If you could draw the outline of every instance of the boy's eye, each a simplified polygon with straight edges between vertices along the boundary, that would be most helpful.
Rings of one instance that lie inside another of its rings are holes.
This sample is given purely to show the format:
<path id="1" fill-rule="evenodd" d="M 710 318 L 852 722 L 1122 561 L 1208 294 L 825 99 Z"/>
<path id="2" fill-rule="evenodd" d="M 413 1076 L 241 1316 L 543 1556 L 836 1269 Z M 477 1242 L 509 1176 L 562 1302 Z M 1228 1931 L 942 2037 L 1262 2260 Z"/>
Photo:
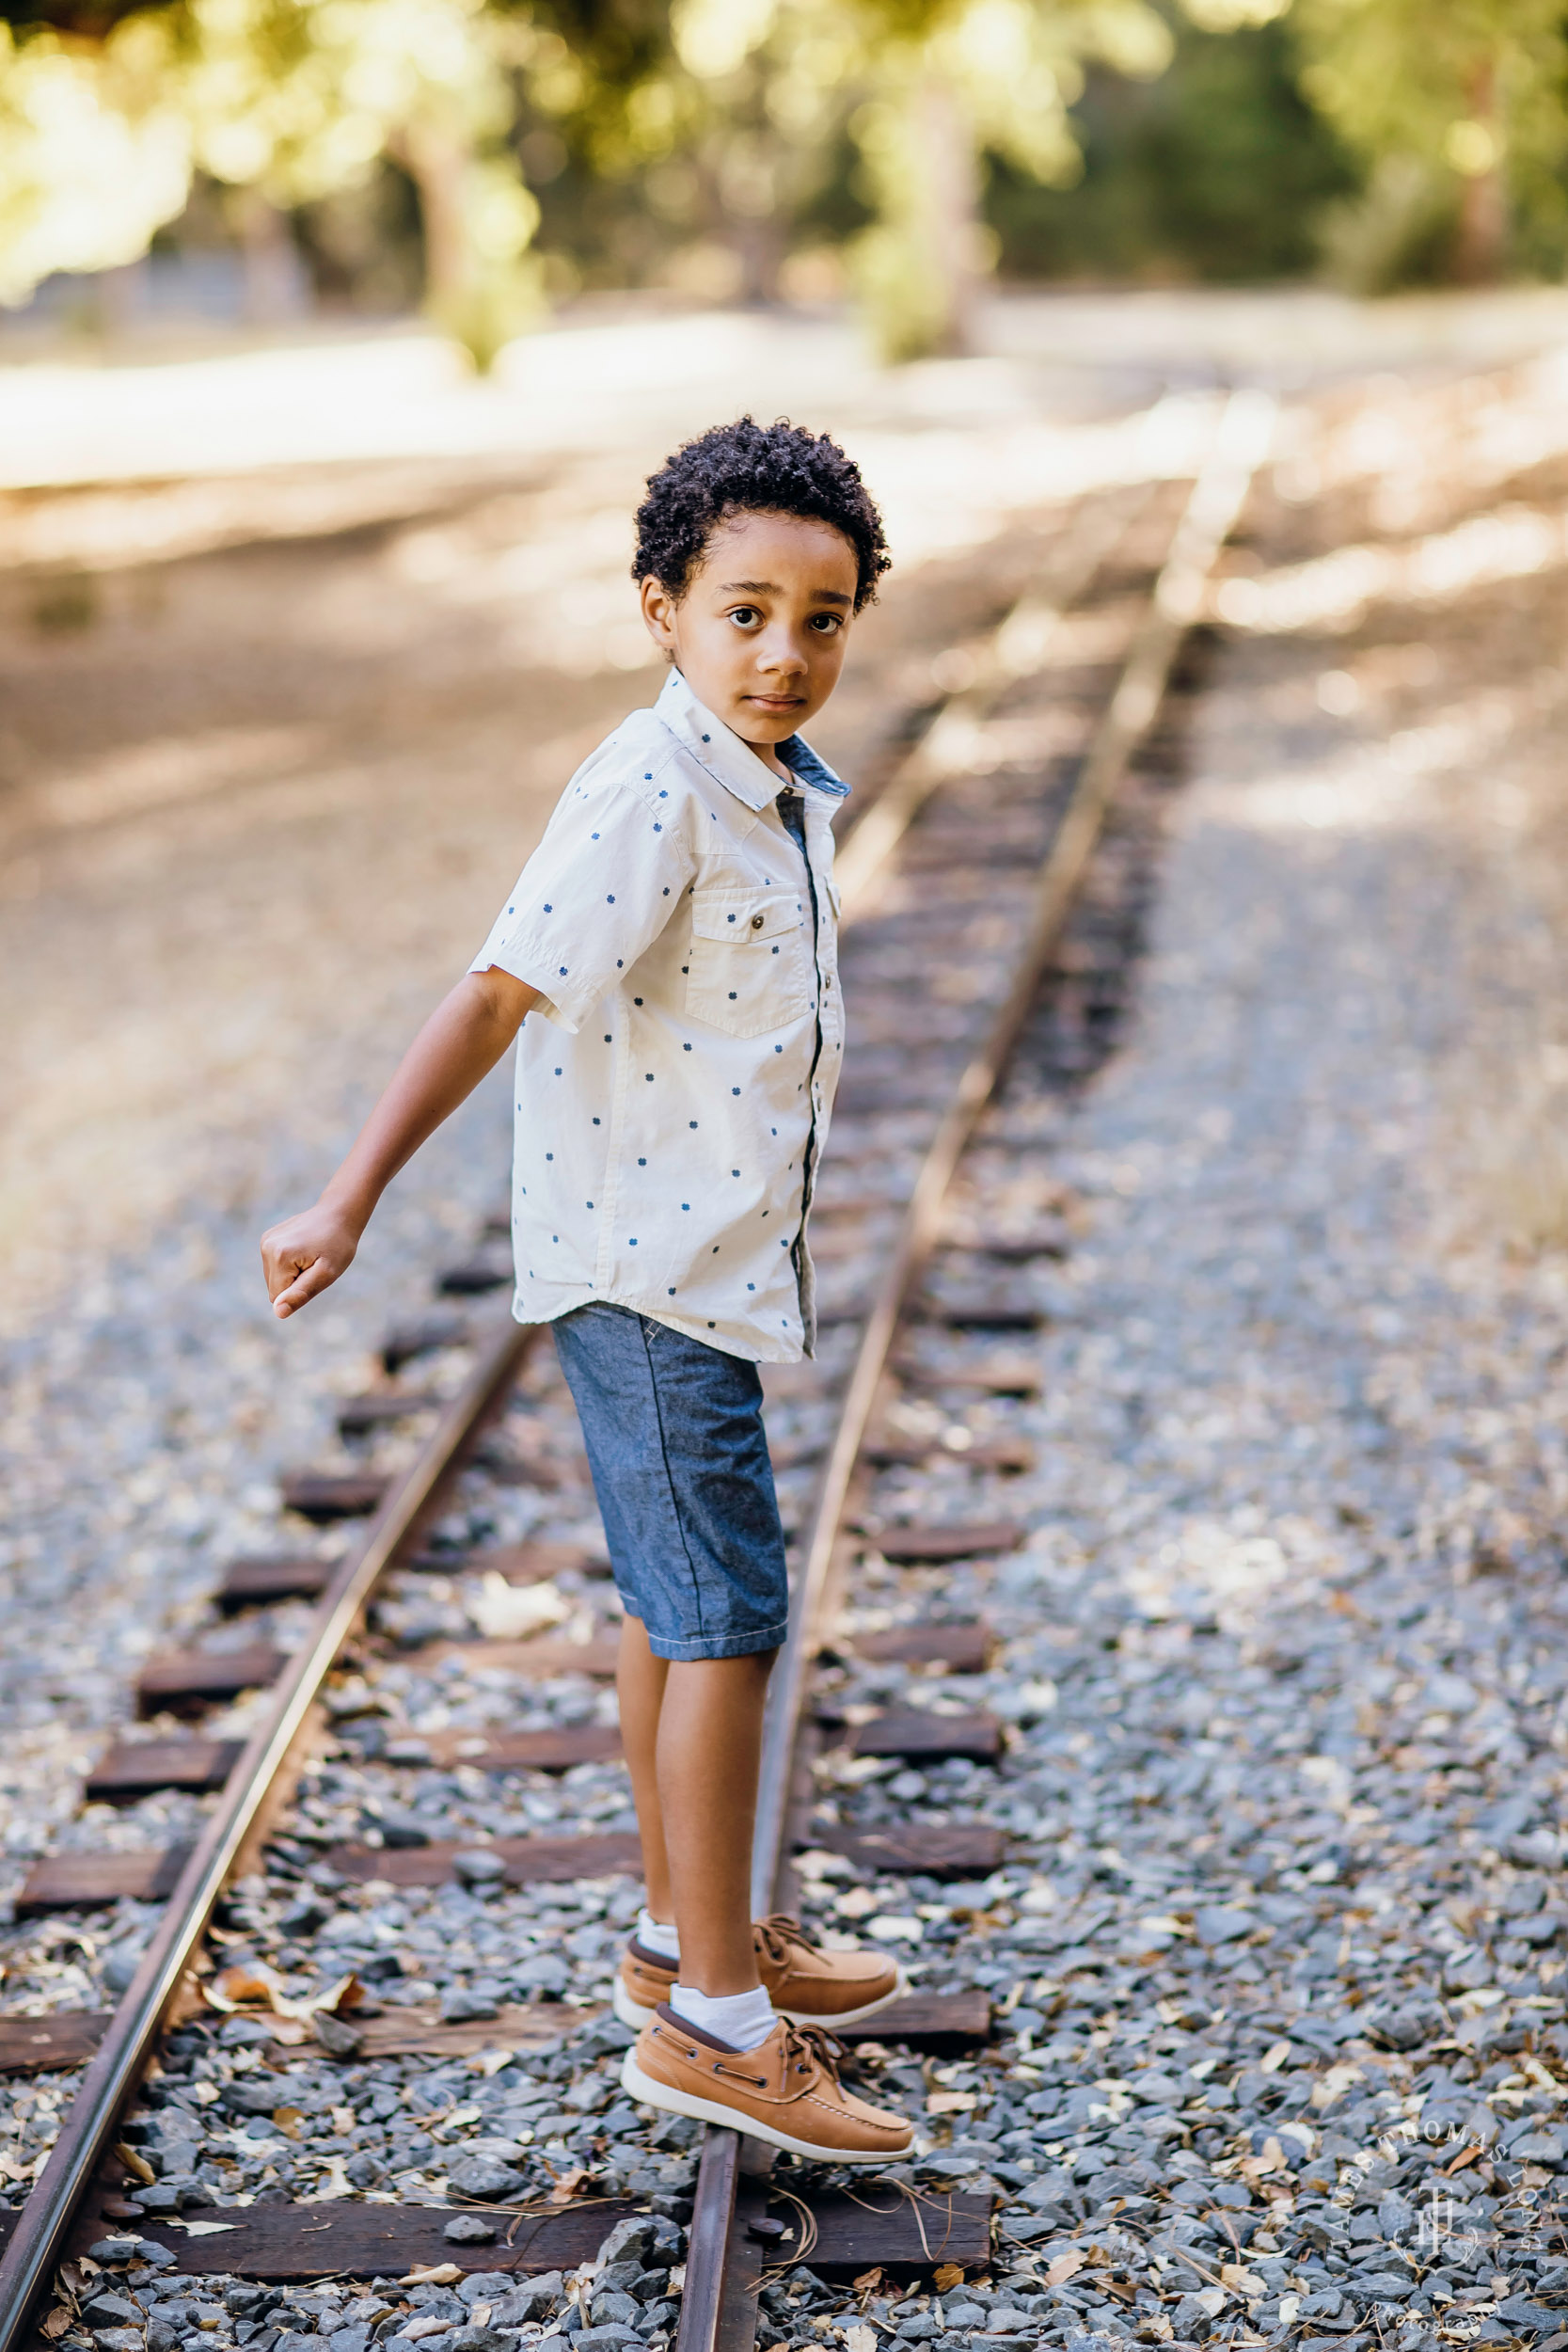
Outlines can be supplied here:
<path id="1" fill-rule="evenodd" d="M 832 612 L 821 612 L 813 616 L 809 625 L 813 630 L 825 635 L 839 634 L 843 626 L 843 616 Z"/>
<path id="2" fill-rule="evenodd" d="M 732 609 L 728 616 L 735 625 L 742 628 L 751 628 L 762 618 L 756 608 L 743 606 Z"/>

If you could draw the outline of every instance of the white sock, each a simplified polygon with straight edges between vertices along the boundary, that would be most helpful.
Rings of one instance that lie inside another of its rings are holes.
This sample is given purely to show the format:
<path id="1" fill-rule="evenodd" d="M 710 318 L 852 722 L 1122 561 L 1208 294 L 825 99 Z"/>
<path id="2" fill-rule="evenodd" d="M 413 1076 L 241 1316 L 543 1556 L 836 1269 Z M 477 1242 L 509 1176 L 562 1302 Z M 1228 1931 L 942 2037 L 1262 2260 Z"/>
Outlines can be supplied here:
<path id="1" fill-rule="evenodd" d="M 669 1995 L 669 2005 L 681 2018 L 738 2050 L 752 2050 L 770 2036 L 777 2019 L 768 1994 L 763 1987 L 731 1996 L 709 1996 L 677 1982 Z"/>
<path id="2" fill-rule="evenodd" d="M 678 1932 L 674 1925 L 656 1921 L 645 1906 L 640 1909 L 634 1933 L 636 1942 L 646 1950 L 678 1965 L 680 1954 Z"/>

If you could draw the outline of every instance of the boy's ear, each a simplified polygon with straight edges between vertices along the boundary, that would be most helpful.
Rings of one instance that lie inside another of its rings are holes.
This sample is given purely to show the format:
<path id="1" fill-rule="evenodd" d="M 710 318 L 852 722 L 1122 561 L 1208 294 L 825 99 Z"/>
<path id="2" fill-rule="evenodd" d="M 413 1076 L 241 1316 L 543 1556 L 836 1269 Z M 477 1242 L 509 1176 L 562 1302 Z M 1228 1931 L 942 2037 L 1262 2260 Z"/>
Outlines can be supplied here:
<path id="1" fill-rule="evenodd" d="M 677 648 L 674 622 L 677 600 L 664 583 L 650 575 L 640 582 L 641 606 L 644 624 L 655 643 L 669 660 L 674 660 Z"/>

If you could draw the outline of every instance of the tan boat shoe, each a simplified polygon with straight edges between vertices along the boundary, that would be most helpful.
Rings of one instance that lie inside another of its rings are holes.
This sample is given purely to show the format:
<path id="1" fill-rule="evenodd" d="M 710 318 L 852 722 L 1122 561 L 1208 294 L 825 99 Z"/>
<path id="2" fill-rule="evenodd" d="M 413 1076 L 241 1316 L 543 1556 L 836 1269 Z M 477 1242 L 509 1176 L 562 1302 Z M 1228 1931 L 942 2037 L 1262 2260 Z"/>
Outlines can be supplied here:
<path id="1" fill-rule="evenodd" d="M 897 1961 L 876 1951 L 824 1952 L 812 1944 L 794 1918 L 781 1913 L 752 1924 L 759 1977 L 777 2014 L 796 2023 L 836 2028 L 860 2023 L 909 1993 L 909 1979 Z M 677 1965 L 632 1940 L 621 1963 L 613 1989 L 613 2010 L 623 2025 L 639 2029 L 650 2024 L 659 2005 L 669 2001 L 677 1975 Z"/>
<path id="2" fill-rule="evenodd" d="M 902 2115 L 873 2106 L 844 2089 L 838 2078 L 839 2046 L 821 2029 L 780 2020 L 766 2042 L 753 2051 L 739 2051 L 686 2022 L 662 2002 L 624 2061 L 621 2085 L 633 2099 L 659 2109 L 726 2126 L 796 2154 L 826 2163 L 869 2165 L 895 2162 L 912 2153 L 915 2127 Z"/>

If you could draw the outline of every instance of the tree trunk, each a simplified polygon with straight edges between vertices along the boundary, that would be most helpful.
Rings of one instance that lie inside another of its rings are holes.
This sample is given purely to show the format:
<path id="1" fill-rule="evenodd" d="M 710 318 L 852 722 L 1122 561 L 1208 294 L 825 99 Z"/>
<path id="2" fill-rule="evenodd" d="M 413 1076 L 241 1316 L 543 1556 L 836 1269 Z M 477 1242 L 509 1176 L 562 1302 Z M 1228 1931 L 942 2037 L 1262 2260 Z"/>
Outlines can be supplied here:
<path id="1" fill-rule="evenodd" d="M 936 327 L 933 349 L 959 356 L 974 348 L 980 283 L 980 183 L 974 134 L 948 83 L 930 73 L 921 84 L 915 99 L 914 125 L 919 168 L 913 226 L 925 265 L 929 271 Z"/>
<path id="2" fill-rule="evenodd" d="M 1454 275 L 1460 283 L 1473 285 L 1496 284 L 1503 276 L 1507 255 L 1509 221 L 1501 132 L 1497 112 L 1494 67 L 1490 61 L 1476 70 L 1468 93 L 1472 118 L 1492 135 L 1492 160 L 1482 171 L 1462 174 L 1460 213 L 1454 246 Z"/>
<path id="3" fill-rule="evenodd" d="M 299 316 L 305 308 L 303 274 L 284 214 L 255 187 L 235 190 L 231 215 L 241 246 L 244 314 L 248 324 L 273 326 Z"/>
<path id="4" fill-rule="evenodd" d="M 469 152 L 464 140 L 429 123 L 409 123 L 398 144 L 419 195 L 423 236 L 426 300 L 436 315 L 458 310 L 473 294 L 476 277 L 474 254 L 468 234 L 465 199 Z"/>

